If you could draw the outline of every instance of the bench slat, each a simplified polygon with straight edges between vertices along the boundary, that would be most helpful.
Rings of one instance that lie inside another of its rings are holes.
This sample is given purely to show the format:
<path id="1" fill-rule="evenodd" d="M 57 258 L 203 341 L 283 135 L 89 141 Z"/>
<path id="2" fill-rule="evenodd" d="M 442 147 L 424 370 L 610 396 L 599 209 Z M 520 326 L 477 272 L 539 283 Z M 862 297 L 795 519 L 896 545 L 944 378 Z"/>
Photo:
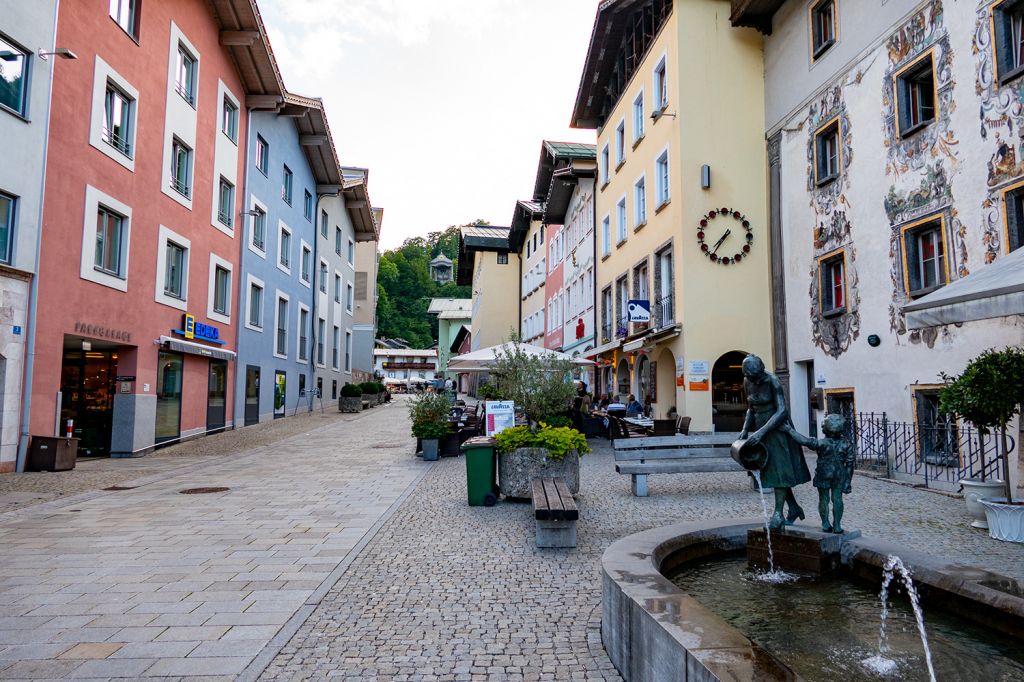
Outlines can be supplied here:
<path id="1" fill-rule="evenodd" d="M 616 465 L 616 471 L 621 474 L 647 474 L 719 472 L 746 471 L 730 458 L 702 458 L 693 460 L 679 460 L 667 462 L 649 463 L 637 463 Z"/>
<path id="2" fill-rule="evenodd" d="M 548 503 L 542 480 L 538 478 L 531 481 L 532 489 L 532 504 L 536 519 L 540 519 L 547 520 L 549 512 Z"/>
<path id="3" fill-rule="evenodd" d="M 719 447 L 728 448 L 739 436 L 735 433 L 721 433 L 717 434 L 692 435 L 656 436 L 615 440 L 613 446 L 617 449 L 632 449 L 646 447 Z"/>
<path id="4" fill-rule="evenodd" d="M 548 519 L 555 520 L 559 520 L 563 518 L 564 509 L 553 479 L 547 478 L 541 480 L 544 491 L 547 498 L 548 508 Z"/>
<path id="5" fill-rule="evenodd" d="M 564 509 L 564 516 L 565 520 L 578 520 L 579 516 L 579 512 L 571 493 L 568 488 L 566 481 L 562 478 L 555 478 L 554 483 L 557 490 Z"/>
<path id="6" fill-rule="evenodd" d="M 730 459 L 729 451 L 721 448 L 708 448 L 706 449 L 662 450 L 627 452 L 622 453 L 616 452 L 614 458 L 615 462 L 629 462 L 642 460 L 651 461 L 666 460 L 717 459 Z"/>

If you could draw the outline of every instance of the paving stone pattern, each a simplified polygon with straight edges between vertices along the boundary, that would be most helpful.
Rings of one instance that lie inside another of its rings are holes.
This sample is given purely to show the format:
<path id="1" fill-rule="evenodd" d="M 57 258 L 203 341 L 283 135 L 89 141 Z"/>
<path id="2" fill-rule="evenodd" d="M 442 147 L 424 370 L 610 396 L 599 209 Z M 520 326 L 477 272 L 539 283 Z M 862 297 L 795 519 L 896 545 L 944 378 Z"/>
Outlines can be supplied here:
<path id="1" fill-rule="evenodd" d="M 163 478 L 131 490 L 108 492 L 60 506 L 43 503 L 5 516 L 0 531 L 0 678 L 112 678 L 222 676 L 229 680 L 240 674 L 393 504 L 429 466 L 409 454 L 406 428 L 396 434 L 393 426 L 403 407 L 395 405 L 374 409 L 353 419 L 306 423 L 322 427 L 235 456 L 212 459 L 205 465 L 170 469 Z M 184 496 L 179 490 L 200 486 L 228 486 L 228 492 Z"/>

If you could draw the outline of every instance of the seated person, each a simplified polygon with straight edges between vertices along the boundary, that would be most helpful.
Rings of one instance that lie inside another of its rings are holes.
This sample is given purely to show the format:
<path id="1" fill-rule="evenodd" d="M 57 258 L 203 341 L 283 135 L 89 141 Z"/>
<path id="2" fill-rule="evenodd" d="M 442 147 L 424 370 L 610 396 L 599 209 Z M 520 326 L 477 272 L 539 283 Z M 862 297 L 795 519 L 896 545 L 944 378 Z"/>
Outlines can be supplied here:
<path id="1" fill-rule="evenodd" d="M 626 407 L 627 414 L 631 416 L 637 416 L 643 414 L 644 410 L 643 404 L 638 401 L 633 394 L 630 394 Z"/>
<path id="2" fill-rule="evenodd" d="M 583 415 L 586 416 L 590 414 L 593 404 L 592 398 L 588 392 L 587 394 L 587 387 L 585 383 L 581 383 L 578 388 L 577 393 L 577 397 L 580 402 L 576 409 Z"/>
<path id="3" fill-rule="evenodd" d="M 600 410 L 606 410 L 609 405 L 609 400 L 607 396 L 603 396 L 599 403 L 598 408 Z"/>

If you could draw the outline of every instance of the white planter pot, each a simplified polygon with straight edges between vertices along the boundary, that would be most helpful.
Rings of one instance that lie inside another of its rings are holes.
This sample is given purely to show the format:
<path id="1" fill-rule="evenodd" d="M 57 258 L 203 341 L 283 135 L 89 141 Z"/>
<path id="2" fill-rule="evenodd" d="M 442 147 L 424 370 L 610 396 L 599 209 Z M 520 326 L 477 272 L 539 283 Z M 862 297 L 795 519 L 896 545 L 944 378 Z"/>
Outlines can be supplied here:
<path id="1" fill-rule="evenodd" d="M 1006 498 L 994 498 L 992 499 L 982 499 L 980 503 L 984 506 L 991 537 L 994 539 L 1011 542 L 1024 543 L 1024 504 L 1017 504 L 1011 505 L 1006 503 Z"/>
<path id="2" fill-rule="evenodd" d="M 1004 487 L 1002 481 L 992 480 L 981 481 L 974 479 L 965 479 L 960 482 L 963 488 L 963 492 L 968 512 L 973 518 L 971 526 L 975 528 L 984 529 L 989 528 L 986 518 L 985 508 L 979 501 L 983 498 L 997 498 L 1003 491 Z"/>

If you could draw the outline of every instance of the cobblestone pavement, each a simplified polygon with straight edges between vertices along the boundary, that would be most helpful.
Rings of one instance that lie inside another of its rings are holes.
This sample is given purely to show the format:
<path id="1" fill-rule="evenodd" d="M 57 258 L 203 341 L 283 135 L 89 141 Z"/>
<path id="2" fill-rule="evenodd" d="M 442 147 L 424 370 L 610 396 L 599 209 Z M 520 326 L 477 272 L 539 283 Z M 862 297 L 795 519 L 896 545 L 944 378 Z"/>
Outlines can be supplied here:
<path id="1" fill-rule="evenodd" d="M 0 475 L 0 514 L 38 504 L 99 490 L 111 486 L 128 484 L 136 479 L 152 476 L 163 476 L 173 470 L 201 463 L 208 463 L 211 458 L 241 453 L 252 448 L 271 444 L 291 436 L 341 421 L 352 421 L 360 416 L 341 413 L 326 403 L 324 412 L 308 412 L 190 441 L 158 450 L 144 457 L 112 459 L 108 458 L 94 458 L 79 459 L 74 470 L 59 472 L 28 472 L 16 475 Z"/>
<path id="2" fill-rule="evenodd" d="M 619 679 L 600 645 L 600 557 L 607 546 L 619 537 L 655 526 L 685 521 L 760 515 L 760 504 L 743 473 L 651 476 L 649 498 L 632 497 L 627 476 L 616 475 L 611 454 L 606 444 L 582 460 L 578 548 L 565 550 L 536 549 L 530 504 L 502 502 L 494 508 L 470 507 L 465 502 L 465 467 L 462 459 L 442 459 L 354 561 L 301 628 L 264 671 L 264 679 L 422 680 L 540 680 Z M 906 547 L 969 563 L 986 563 L 995 570 L 1024 579 L 1024 548 L 991 540 L 984 531 L 970 529 L 962 500 L 858 475 L 847 501 L 846 526 Z M 816 493 L 807 485 L 797 491 L 812 523 L 816 520 Z"/>
<path id="3" fill-rule="evenodd" d="M 158 472 L 137 488 L 38 505 L 5 515 L 0 529 L 0 678 L 114 678 L 216 676 L 231 680 L 243 672 L 283 626 L 303 620 L 340 569 L 429 466 L 410 455 L 405 429 L 395 432 L 396 415 L 405 415 L 399 404 L 340 420 L 306 421 L 306 431 L 272 444 L 248 449 L 233 457 L 209 458 L 207 462 Z M 221 493 L 181 495 L 180 490 L 201 486 L 224 486 L 230 489 Z"/>

